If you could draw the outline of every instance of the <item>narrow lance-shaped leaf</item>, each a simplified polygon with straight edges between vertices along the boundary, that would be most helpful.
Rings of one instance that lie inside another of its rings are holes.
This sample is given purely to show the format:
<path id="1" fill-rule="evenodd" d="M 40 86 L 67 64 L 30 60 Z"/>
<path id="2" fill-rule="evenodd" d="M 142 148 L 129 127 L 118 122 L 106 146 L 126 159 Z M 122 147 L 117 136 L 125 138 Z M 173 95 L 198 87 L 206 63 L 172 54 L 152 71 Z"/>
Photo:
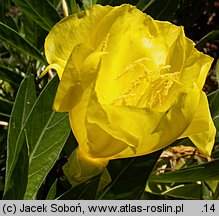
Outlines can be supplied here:
<path id="1" fill-rule="evenodd" d="M 4 66 L 0 65 L 0 79 L 8 82 L 12 84 L 17 87 L 19 86 L 23 78 L 23 77 L 15 72 L 11 69 Z"/>
<path id="2" fill-rule="evenodd" d="M 214 116 L 219 115 L 219 105 L 218 107 L 219 101 L 219 89 L 213 92 L 208 95 L 209 107 L 211 111 L 212 117 L 216 117 Z"/>
<path id="3" fill-rule="evenodd" d="M 91 7 L 95 4 L 96 4 L 97 0 L 82 0 L 84 8 L 87 9 Z"/>
<path id="4" fill-rule="evenodd" d="M 16 165 L 22 148 L 25 141 L 25 137 L 23 131 L 24 126 L 26 122 L 28 115 L 35 101 L 36 97 L 34 79 L 32 75 L 28 75 L 30 76 L 25 77 L 21 84 L 16 97 L 15 104 L 14 104 L 9 124 L 8 134 L 7 147 L 6 175 L 4 197 L 10 199 L 15 199 L 19 193 L 18 188 L 23 186 L 21 185 L 17 185 L 16 182 L 19 182 L 20 175 L 19 177 L 15 172 L 13 176 L 13 172 Z M 16 169 L 23 169 L 22 166 L 17 166 Z M 21 152 L 21 157 L 25 157 L 25 151 L 23 155 Z"/>
<path id="5" fill-rule="evenodd" d="M 4 41 L 10 45 L 18 49 L 23 52 L 28 54 L 34 58 L 42 62 L 43 63 L 45 63 L 45 60 L 38 50 L 17 32 L 3 23 L 1 21 L 0 23 L 0 39 Z"/>
<path id="6" fill-rule="evenodd" d="M 79 12 L 80 12 L 80 8 L 79 4 L 76 3 L 76 0 L 66 0 L 66 3 L 68 7 L 68 10 L 69 14 L 73 14 Z"/>
<path id="7" fill-rule="evenodd" d="M 40 26 L 34 21 L 31 19 L 23 12 L 23 28 L 25 36 L 25 40 L 26 39 L 37 48 L 42 51 L 45 39 L 45 38 L 48 32 Z"/>
<path id="8" fill-rule="evenodd" d="M 209 106 L 211 113 L 214 123 L 215 127 L 216 127 L 217 131 L 215 139 L 215 144 L 218 144 L 219 142 L 219 104 L 218 106 L 219 102 L 219 89 L 217 89 L 217 90 L 213 92 L 208 95 Z M 218 62 L 217 63 L 218 65 Z"/>
<path id="9" fill-rule="evenodd" d="M 2 112 L 0 112 L 0 121 L 3 121 L 5 123 L 2 123 L 7 125 L 7 121 L 9 120 L 10 116 L 9 114 L 6 114 Z"/>
<path id="10" fill-rule="evenodd" d="M 144 12 L 149 6 L 150 8 L 150 5 L 156 0 L 139 0 L 139 1 L 136 6 L 137 8 Z"/>
<path id="11" fill-rule="evenodd" d="M 60 0 L 48 0 L 48 2 L 54 6 L 55 8 L 59 8 L 58 7 L 60 4 Z"/>
<path id="12" fill-rule="evenodd" d="M 1 111 L 8 112 L 6 113 L 11 113 L 12 108 L 13 106 L 13 102 L 6 99 L 2 97 L 0 97 L 0 103 Z"/>
<path id="13" fill-rule="evenodd" d="M 96 3 L 101 5 L 105 5 L 118 6 L 124 4 L 128 4 L 137 5 L 135 4 L 139 1 L 131 0 L 96 0 Z M 89 1 L 92 2 L 92 0 Z M 90 0 L 86 0 L 88 1 Z M 93 2 L 95 2 L 94 0 Z"/>
<path id="14" fill-rule="evenodd" d="M 219 115 L 215 115 L 217 116 L 214 116 L 213 120 L 214 122 L 215 128 L 216 126 L 217 131 L 215 139 L 215 145 L 218 144 L 219 144 Z M 215 153 L 217 154 L 217 150 Z"/>
<path id="15" fill-rule="evenodd" d="M 206 42 L 209 42 L 218 38 L 219 36 L 219 30 L 214 30 L 210 32 L 203 37 L 197 42 L 196 47 L 197 49 L 201 50 L 204 46 Z"/>
<path id="16" fill-rule="evenodd" d="M 10 1 L 0 0 L 0 21 L 4 23 L 14 29 L 17 30 L 17 25 L 15 21 L 16 20 L 11 17 L 13 16 L 8 16 L 9 8 L 10 10 L 11 5 Z"/>
<path id="17" fill-rule="evenodd" d="M 32 199 L 46 177 L 48 173 L 58 158 L 61 151 L 67 139 L 70 132 L 70 127 L 67 113 L 57 113 L 52 110 L 52 106 L 58 83 L 58 77 L 56 76 L 48 84 L 45 88 L 41 93 L 37 100 L 31 113 L 25 126 L 25 129 L 28 141 L 29 157 L 29 169 L 28 182 L 26 191 L 24 199 Z"/>
<path id="18" fill-rule="evenodd" d="M 146 1 L 146 3 L 144 7 L 143 5 L 143 1 L 141 2 L 139 2 L 138 7 L 139 8 L 143 11 L 152 16 L 152 17 L 160 20 L 171 21 L 174 16 L 175 13 L 178 9 L 178 7 L 181 1 L 179 0 L 169 0 L 165 1 L 161 0 L 153 0 L 149 1 Z"/>
<path id="19" fill-rule="evenodd" d="M 108 167 L 109 172 L 112 178 L 111 182 L 101 194 L 100 193 L 99 199 L 139 199 L 144 191 L 147 180 L 162 151 L 162 150 L 143 156 L 132 158 L 116 160 L 111 161 Z"/>
<path id="20" fill-rule="evenodd" d="M 219 58 L 216 63 L 215 71 L 216 73 L 216 77 L 218 85 L 219 88 Z"/>
<path id="21" fill-rule="evenodd" d="M 60 16 L 57 11 L 53 6 L 52 4 L 51 4 L 46 0 L 41 1 L 37 0 L 13 0 L 14 3 L 24 11 L 27 16 L 38 24 L 43 28 L 48 31 L 52 28 L 53 25 L 59 21 L 61 17 Z"/>
<path id="22" fill-rule="evenodd" d="M 170 183 L 175 182 L 193 182 L 200 181 L 215 180 L 219 180 L 219 168 L 218 170 L 219 163 L 219 159 L 216 159 L 216 160 L 199 165 L 183 169 L 167 173 L 165 173 L 158 175 L 154 175 L 154 174 L 150 176 L 149 181 L 154 182 Z"/>
<path id="23" fill-rule="evenodd" d="M 174 188 L 172 188 L 162 193 L 164 195 L 168 195 L 176 198 L 185 199 L 195 199 L 197 200 L 202 199 L 202 186 L 201 184 L 193 183 L 191 184 L 186 184 L 178 185 Z"/>
<path id="24" fill-rule="evenodd" d="M 56 196 L 57 182 L 58 179 L 56 179 L 52 185 L 47 195 L 46 200 L 54 200 Z"/>
<path id="25" fill-rule="evenodd" d="M 23 144 L 20 151 L 18 155 L 18 158 L 12 173 L 11 180 L 11 182 L 13 186 L 8 190 L 4 196 L 4 199 L 10 199 L 19 200 L 23 199 L 25 191 L 26 191 L 28 175 L 28 162 L 29 160 L 28 155 L 28 151 L 27 146 L 26 139 L 22 139 Z"/>
<path id="26" fill-rule="evenodd" d="M 10 117 L 11 111 L 13 106 L 13 102 L 10 101 L 1 97 L 0 98 L 0 120 L 5 120 Z M 8 118 L 3 118 L 6 117 Z"/>
<path id="27" fill-rule="evenodd" d="M 93 200 L 96 198 L 96 194 L 98 187 L 98 186 L 100 179 L 100 175 L 96 175 L 98 176 L 93 177 L 85 182 L 82 183 L 74 187 L 73 187 L 56 199 L 61 200 Z"/>

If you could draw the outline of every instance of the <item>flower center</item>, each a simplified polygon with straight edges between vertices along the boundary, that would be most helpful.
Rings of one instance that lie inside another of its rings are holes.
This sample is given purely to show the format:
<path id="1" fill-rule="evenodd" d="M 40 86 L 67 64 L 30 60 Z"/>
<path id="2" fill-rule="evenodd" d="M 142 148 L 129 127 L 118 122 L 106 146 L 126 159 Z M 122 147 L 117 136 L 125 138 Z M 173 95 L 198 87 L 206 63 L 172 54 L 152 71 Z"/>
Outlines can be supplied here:
<path id="1" fill-rule="evenodd" d="M 132 76 L 131 80 L 128 84 L 126 89 L 122 93 L 122 94 L 113 100 L 112 104 L 116 105 L 120 105 L 135 106 L 142 108 L 148 108 L 162 111 L 168 109 L 171 101 L 172 101 L 173 97 L 169 97 L 170 91 L 175 82 L 176 83 L 180 84 L 179 79 L 179 72 L 170 72 L 171 65 L 161 65 L 153 70 L 149 70 L 147 66 L 151 63 L 149 58 L 142 58 L 135 61 L 131 64 L 127 66 L 121 74 L 116 77 L 115 81 L 121 82 L 125 77 Z M 138 77 L 133 79 L 133 74 L 138 74 Z"/>

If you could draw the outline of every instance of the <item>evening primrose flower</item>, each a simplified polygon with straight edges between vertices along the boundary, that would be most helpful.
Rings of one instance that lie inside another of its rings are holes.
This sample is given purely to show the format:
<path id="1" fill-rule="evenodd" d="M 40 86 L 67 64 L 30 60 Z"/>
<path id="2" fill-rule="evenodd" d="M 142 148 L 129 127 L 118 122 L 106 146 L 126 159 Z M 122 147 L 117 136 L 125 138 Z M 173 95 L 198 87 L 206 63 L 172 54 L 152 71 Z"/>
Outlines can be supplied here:
<path id="1" fill-rule="evenodd" d="M 70 181 L 84 181 L 101 172 L 109 160 L 144 155 L 162 149 L 180 138 L 189 137 L 204 156 L 210 156 L 216 131 L 210 113 L 207 98 L 202 89 L 208 72 L 212 62 L 212 58 L 196 50 L 192 41 L 185 36 L 183 27 L 179 27 L 168 22 L 154 20 L 131 5 L 125 4 L 117 7 L 95 5 L 89 10 L 66 17 L 53 27 L 46 39 L 45 46 L 45 53 L 49 64 L 45 72 L 52 68 L 56 70 L 61 80 L 56 95 L 54 103 L 54 109 L 59 112 L 68 112 L 72 130 L 79 144 L 69 159 L 69 163 L 63 168 Z"/>

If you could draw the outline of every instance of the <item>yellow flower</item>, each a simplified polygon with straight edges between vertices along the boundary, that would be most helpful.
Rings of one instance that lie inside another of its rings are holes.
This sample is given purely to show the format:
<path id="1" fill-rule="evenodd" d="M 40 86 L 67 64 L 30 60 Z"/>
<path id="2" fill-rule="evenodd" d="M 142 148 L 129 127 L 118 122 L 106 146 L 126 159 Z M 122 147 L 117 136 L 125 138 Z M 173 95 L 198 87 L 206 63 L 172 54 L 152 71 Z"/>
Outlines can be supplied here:
<path id="1" fill-rule="evenodd" d="M 71 127 L 79 145 L 77 149 L 70 158 L 65 168 L 65 172 L 72 181 L 83 181 L 100 172 L 111 159 L 122 158 L 144 155 L 163 148 L 178 139 L 188 136 L 204 155 L 210 156 L 216 131 L 210 114 L 206 95 L 202 90 L 207 74 L 212 62 L 212 58 L 196 50 L 192 41 L 185 37 L 183 28 L 174 25 L 168 22 L 158 21 L 143 13 L 131 5 L 125 4 L 117 7 L 95 5 L 87 11 L 66 17 L 53 27 L 46 39 L 45 46 L 45 52 L 49 65 L 44 72 L 52 68 L 56 69 L 61 80 L 59 85 L 54 103 L 54 109 L 59 112 L 69 112 Z"/>

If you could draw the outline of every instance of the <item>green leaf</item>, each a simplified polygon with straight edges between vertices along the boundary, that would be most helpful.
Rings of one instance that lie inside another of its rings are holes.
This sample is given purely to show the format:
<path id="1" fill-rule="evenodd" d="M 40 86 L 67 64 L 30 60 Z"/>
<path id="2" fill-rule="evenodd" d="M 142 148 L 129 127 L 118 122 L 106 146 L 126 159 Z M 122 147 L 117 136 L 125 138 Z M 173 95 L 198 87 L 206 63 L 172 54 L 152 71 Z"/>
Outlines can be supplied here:
<path id="1" fill-rule="evenodd" d="M 56 9 L 60 4 L 60 0 L 48 0 L 48 2 L 54 6 Z M 75 0 L 73 0 L 73 1 L 74 1 Z"/>
<path id="2" fill-rule="evenodd" d="M 191 184 L 185 184 L 179 185 L 168 190 L 161 194 L 164 195 L 168 195 L 176 198 L 185 199 L 195 199 L 197 200 L 202 199 L 202 185 L 200 184 L 193 183 Z"/>
<path id="3" fill-rule="evenodd" d="M 97 0 L 97 4 L 104 5 L 112 5 L 110 4 L 114 1 L 112 0 L 108 1 L 110 0 Z"/>
<path id="4" fill-rule="evenodd" d="M 10 114 L 14 103 L 13 102 L 8 100 L 1 97 L 0 98 L 0 103 L 1 111 L 5 112 L 6 113 Z"/>
<path id="5" fill-rule="evenodd" d="M 97 4 L 106 5 L 116 6 L 118 5 L 125 4 L 129 4 L 136 5 L 138 2 L 138 0 L 109 0 L 111 1 L 107 0 L 97 0 Z"/>
<path id="6" fill-rule="evenodd" d="M 10 6 L 9 1 L 1 0 L 0 1 L 0 13 L 1 11 L 0 15 L 0 19 L 1 21 L 4 20 L 6 12 L 7 11 L 8 11 Z"/>
<path id="7" fill-rule="evenodd" d="M 62 153 L 63 155 L 61 156 L 66 157 L 67 157 L 67 159 L 76 148 L 77 148 L 78 144 L 78 143 L 72 131 L 71 130 L 68 138 L 66 142 L 64 147 L 63 148 Z"/>
<path id="8" fill-rule="evenodd" d="M 36 98 L 35 85 L 33 75 L 28 75 L 30 76 L 25 77 L 21 84 L 16 97 L 11 116 L 9 124 L 7 144 L 7 151 L 6 172 L 5 189 L 4 193 L 4 197 L 8 199 L 14 199 L 18 198 L 20 193 L 18 189 L 24 187 L 21 185 L 17 185 L 16 182 L 21 182 L 20 179 L 21 176 L 16 174 L 20 171 L 22 172 L 23 167 L 15 164 L 22 164 L 22 161 L 19 161 L 18 158 L 25 158 L 25 147 L 23 148 L 25 141 L 25 135 L 23 132 L 24 126 L 26 122 L 29 113 L 34 103 Z M 24 151 L 20 155 L 22 148 Z M 15 169 L 16 166 L 16 170 Z"/>
<path id="9" fill-rule="evenodd" d="M 100 175 L 98 175 L 94 177 L 85 182 L 82 183 L 70 189 L 66 192 L 57 198 L 60 200 L 82 200 L 80 199 L 87 200 L 92 200 L 96 198 L 96 194 L 98 186 L 100 179 Z"/>
<path id="10" fill-rule="evenodd" d="M 25 126 L 25 130 L 27 135 L 28 142 L 29 156 L 29 168 L 28 183 L 27 188 L 24 199 L 32 199 L 46 177 L 48 173 L 55 163 L 58 158 L 61 151 L 67 139 L 70 132 L 70 128 L 69 121 L 67 113 L 56 113 L 52 108 L 54 98 L 59 81 L 58 76 L 55 76 L 47 85 L 41 93 L 36 102 Z"/>
<path id="11" fill-rule="evenodd" d="M 144 191 L 144 192 L 141 197 L 141 200 L 173 200 L 176 198 L 167 195 L 163 195 L 155 193 L 147 192 L 149 191 Z"/>
<path id="12" fill-rule="evenodd" d="M 216 74 L 216 78 L 218 86 L 219 88 L 219 58 L 216 62 L 215 72 Z"/>
<path id="13" fill-rule="evenodd" d="M 219 102 L 219 89 L 213 92 L 208 95 L 209 106 L 211 113 L 212 117 L 214 117 L 218 115 L 219 115 L 219 104 L 218 106 Z"/>
<path id="14" fill-rule="evenodd" d="M 12 173 L 12 175 L 11 182 L 13 186 L 10 188 L 4 196 L 4 199 L 10 199 L 19 200 L 23 199 L 26 189 L 27 185 L 28 173 L 28 163 L 29 159 L 28 156 L 28 152 L 26 140 L 25 140 L 22 146 L 18 156 L 17 162 Z"/>
<path id="15" fill-rule="evenodd" d="M 85 9 L 89 9 L 90 8 L 95 4 L 97 3 L 97 0 L 82 0 L 83 4 L 83 6 Z"/>
<path id="16" fill-rule="evenodd" d="M 179 170 L 161 174 L 158 175 L 152 174 L 149 179 L 150 182 L 171 183 L 174 182 L 193 182 L 200 181 L 215 180 L 219 180 L 219 168 L 218 170 L 219 163 L 219 159 L 216 159 L 216 160 L 202 164 L 187 168 L 186 168 Z"/>
<path id="17" fill-rule="evenodd" d="M 1 21 L 0 23 L 0 39 L 6 42 L 10 45 L 18 49 L 23 52 L 28 54 L 34 58 L 42 62 L 43 63 L 45 63 L 45 60 L 39 51 L 30 43 L 25 39 L 17 32 L 3 23 Z"/>
<path id="18" fill-rule="evenodd" d="M 146 1 L 146 5 L 144 7 L 143 5 L 143 1 L 139 2 L 138 7 L 140 6 L 142 8 L 138 8 L 140 9 L 153 17 L 153 18 L 161 20 L 170 21 L 173 19 L 175 14 L 178 9 L 181 2 L 181 0 L 169 0 L 165 1 L 161 0 L 153 0 L 149 1 Z"/>
<path id="19" fill-rule="evenodd" d="M 27 16 L 38 24 L 47 31 L 51 31 L 50 30 L 54 24 L 58 22 L 60 19 L 61 18 L 56 9 L 46 0 L 13 0 L 14 3 L 24 11 Z"/>
<path id="20" fill-rule="evenodd" d="M 219 199 L 219 182 L 218 180 L 217 185 L 214 192 L 212 199 L 217 200 Z"/>
<path id="21" fill-rule="evenodd" d="M 136 7 L 140 10 L 144 12 L 146 10 L 150 7 L 150 5 L 156 0 L 141 0 L 137 3 Z"/>
<path id="22" fill-rule="evenodd" d="M 201 50 L 204 46 L 206 42 L 209 42 L 219 38 L 219 30 L 213 30 L 199 40 L 196 45 L 196 48 L 199 50 Z"/>
<path id="23" fill-rule="evenodd" d="M 205 200 L 209 200 L 212 199 L 212 190 L 210 186 L 207 182 L 203 181 L 201 184 L 202 188 L 202 195 L 201 199 Z"/>
<path id="24" fill-rule="evenodd" d="M 40 27 L 36 22 L 32 20 L 24 13 L 23 14 L 23 25 L 25 37 L 28 41 L 40 50 L 43 50 L 43 47 L 46 35 L 47 35 L 47 31 Z"/>
<path id="25" fill-rule="evenodd" d="M 7 122 L 9 121 L 10 115 L 6 114 L 2 112 L 0 112 L 0 121 Z"/>
<path id="26" fill-rule="evenodd" d="M 23 77 L 15 72 L 11 69 L 4 66 L 0 65 L 0 80 L 3 80 L 10 83 L 11 84 L 12 84 L 17 87 L 18 87 L 23 79 Z"/>
<path id="27" fill-rule="evenodd" d="M 0 0 L 0 21 L 11 27 L 12 29 L 17 30 L 18 30 L 17 25 L 15 21 L 16 20 L 12 18 L 12 16 L 8 15 L 11 13 L 9 13 L 11 5 L 10 1 Z"/>
<path id="28" fill-rule="evenodd" d="M 77 4 L 76 0 L 66 0 L 66 3 L 68 7 L 68 10 L 69 14 L 73 14 L 81 11 L 80 8 L 79 4 Z"/>
<path id="29" fill-rule="evenodd" d="M 140 199 L 141 196 L 145 189 L 145 186 L 148 178 L 162 151 L 162 150 L 143 156 L 132 158 L 115 160 L 111 160 L 107 168 L 111 176 L 112 180 L 110 184 L 100 193 L 99 199 Z"/>
<path id="30" fill-rule="evenodd" d="M 47 195 L 46 200 L 54 200 L 56 195 L 57 180 L 57 178 L 52 185 Z"/>
<path id="31" fill-rule="evenodd" d="M 215 144 L 219 144 L 219 115 L 215 115 L 217 116 L 214 116 L 213 121 L 214 121 L 214 125 L 215 125 L 217 131 L 216 134 Z M 218 152 L 213 152 L 213 154 L 216 153 Z"/>
<path id="32" fill-rule="evenodd" d="M 167 190 L 166 191 L 165 186 L 169 188 L 169 185 L 161 184 L 156 184 L 155 182 L 157 188 L 158 187 L 161 189 L 165 189 L 165 191 L 158 191 L 160 192 L 151 191 L 151 186 L 150 189 L 150 193 L 149 191 L 145 191 L 142 196 L 141 199 L 146 200 L 171 200 L 180 199 L 185 200 L 198 199 L 202 199 L 202 185 L 200 184 L 194 183 L 188 184 L 181 184 L 176 186 L 172 186 L 171 184 L 171 188 Z"/>
<path id="33" fill-rule="evenodd" d="M 10 117 L 11 111 L 13 106 L 13 102 L 10 101 L 1 97 L 0 98 L 0 109 L 1 107 L 0 116 L 1 116 Z M 0 118 L 0 120 L 3 120 L 5 119 L 1 119 L 1 117 Z"/>

